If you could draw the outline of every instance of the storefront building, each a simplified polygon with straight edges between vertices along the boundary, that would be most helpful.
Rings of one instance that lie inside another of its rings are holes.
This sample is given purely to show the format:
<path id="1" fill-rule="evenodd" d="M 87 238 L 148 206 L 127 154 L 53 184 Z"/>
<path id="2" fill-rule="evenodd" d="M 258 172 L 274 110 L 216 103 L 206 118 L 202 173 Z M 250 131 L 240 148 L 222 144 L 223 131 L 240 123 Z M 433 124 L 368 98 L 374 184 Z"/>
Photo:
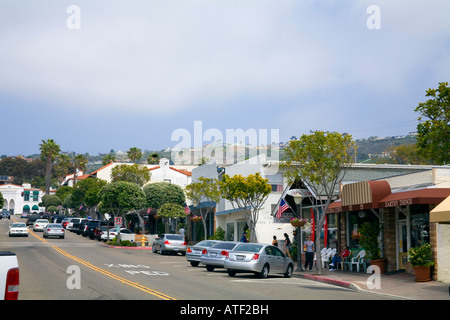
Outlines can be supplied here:
<path id="1" fill-rule="evenodd" d="M 430 214 L 432 210 L 450 196 L 450 188 L 425 188 L 406 191 L 392 192 L 389 183 L 384 180 L 379 181 L 365 181 L 343 185 L 341 189 L 340 200 L 333 202 L 327 210 L 328 220 L 336 221 L 337 227 L 336 241 L 339 251 L 345 246 L 352 248 L 360 248 L 359 241 L 359 229 L 363 223 L 374 221 L 379 223 L 382 228 L 380 233 L 381 245 L 381 255 L 387 259 L 386 272 L 402 270 L 412 273 L 412 269 L 408 262 L 408 256 L 407 252 L 409 248 L 419 246 L 425 243 L 430 243 L 435 253 L 444 249 L 437 244 L 438 232 L 437 222 L 430 221 Z M 435 277 L 439 271 L 439 266 L 434 267 Z"/>

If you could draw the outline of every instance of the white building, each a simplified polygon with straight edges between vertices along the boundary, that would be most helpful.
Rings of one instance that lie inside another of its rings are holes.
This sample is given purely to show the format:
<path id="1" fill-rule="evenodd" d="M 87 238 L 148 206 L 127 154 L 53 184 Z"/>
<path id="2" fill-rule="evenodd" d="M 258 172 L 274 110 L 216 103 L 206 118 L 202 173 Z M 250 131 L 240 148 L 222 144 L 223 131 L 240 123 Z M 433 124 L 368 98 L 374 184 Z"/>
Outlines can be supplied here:
<path id="1" fill-rule="evenodd" d="M 31 213 L 44 211 L 45 208 L 39 207 L 39 203 L 42 202 L 43 191 L 35 188 L 31 188 L 31 184 L 23 184 L 22 186 L 11 184 L 7 184 L 3 185 L 0 185 L 0 191 L 4 199 L 3 209 L 9 210 L 13 214 L 21 214 L 25 212 Z"/>

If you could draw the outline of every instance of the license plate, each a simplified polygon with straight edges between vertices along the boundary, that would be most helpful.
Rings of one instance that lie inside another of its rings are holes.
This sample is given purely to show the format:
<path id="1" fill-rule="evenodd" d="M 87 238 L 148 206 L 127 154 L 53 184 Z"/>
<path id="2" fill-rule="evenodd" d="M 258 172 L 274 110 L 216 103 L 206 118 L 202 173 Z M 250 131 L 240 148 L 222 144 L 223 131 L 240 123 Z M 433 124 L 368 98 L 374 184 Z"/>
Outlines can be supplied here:
<path id="1" fill-rule="evenodd" d="M 236 258 L 238 260 L 244 260 L 244 256 L 240 255 L 237 255 Z"/>
<path id="2" fill-rule="evenodd" d="M 213 252 L 215 253 L 210 253 L 211 258 L 212 257 L 216 257 L 217 255 L 217 253 Z"/>

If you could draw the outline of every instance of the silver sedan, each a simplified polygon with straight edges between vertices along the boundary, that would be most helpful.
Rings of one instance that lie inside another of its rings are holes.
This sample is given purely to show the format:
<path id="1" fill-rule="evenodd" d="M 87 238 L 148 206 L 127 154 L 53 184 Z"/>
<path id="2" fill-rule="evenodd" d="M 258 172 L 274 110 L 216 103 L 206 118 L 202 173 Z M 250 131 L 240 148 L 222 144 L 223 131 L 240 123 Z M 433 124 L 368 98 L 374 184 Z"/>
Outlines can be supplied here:
<path id="1" fill-rule="evenodd" d="M 152 246 L 152 250 L 155 254 L 158 250 L 161 255 L 168 252 L 175 253 L 180 253 L 184 256 L 186 252 L 187 243 L 182 235 L 174 234 L 165 234 L 155 239 Z"/>
<path id="2" fill-rule="evenodd" d="M 265 244 L 244 243 L 236 247 L 225 259 L 224 266 L 228 271 L 229 276 L 234 276 L 239 272 L 250 272 L 262 278 L 266 278 L 269 273 L 282 273 L 287 278 L 291 278 L 294 266 L 293 260 L 284 255 L 280 249 L 274 246 Z"/>
<path id="3" fill-rule="evenodd" d="M 43 237 L 45 238 L 53 236 L 61 238 L 64 238 L 65 236 L 65 230 L 61 223 L 49 223 L 44 229 L 43 233 Z"/>
<path id="4" fill-rule="evenodd" d="M 196 267 L 200 264 L 201 260 L 201 255 L 203 250 L 208 248 L 217 243 L 221 241 L 217 240 L 203 240 L 196 244 L 187 248 L 186 254 L 186 258 L 189 263 L 194 267 Z"/>
<path id="5" fill-rule="evenodd" d="M 225 241 L 227 242 L 220 242 L 215 244 L 209 248 L 203 250 L 200 260 L 202 264 L 206 265 L 206 269 L 209 271 L 214 271 L 215 268 L 223 268 L 224 266 L 225 257 L 240 243 L 238 242 L 231 242 Z"/>

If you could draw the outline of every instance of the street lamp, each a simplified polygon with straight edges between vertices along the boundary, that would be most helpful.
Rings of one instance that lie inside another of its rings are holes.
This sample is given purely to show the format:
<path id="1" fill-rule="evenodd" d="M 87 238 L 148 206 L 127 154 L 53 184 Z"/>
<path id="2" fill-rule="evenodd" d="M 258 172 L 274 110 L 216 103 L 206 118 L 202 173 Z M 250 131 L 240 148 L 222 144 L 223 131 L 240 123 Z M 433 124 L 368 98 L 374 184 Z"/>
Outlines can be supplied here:
<path id="1" fill-rule="evenodd" d="M 302 232 L 301 227 L 297 227 L 297 260 L 298 264 L 297 271 L 303 271 L 301 264 L 301 252 Z M 295 193 L 293 196 L 295 202 L 297 206 L 298 212 L 298 218 L 302 219 L 302 211 L 301 209 L 303 197 L 300 193 Z"/>

